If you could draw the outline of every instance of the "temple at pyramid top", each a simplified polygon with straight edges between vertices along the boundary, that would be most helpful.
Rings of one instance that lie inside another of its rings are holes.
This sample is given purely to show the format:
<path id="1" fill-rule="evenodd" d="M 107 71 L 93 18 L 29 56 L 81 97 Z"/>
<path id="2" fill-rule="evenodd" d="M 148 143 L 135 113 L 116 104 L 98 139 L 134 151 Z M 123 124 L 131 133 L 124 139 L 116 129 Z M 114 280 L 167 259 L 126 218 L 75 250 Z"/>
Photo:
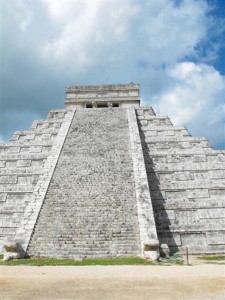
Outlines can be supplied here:
<path id="1" fill-rule="evenodd" d="M 116 107 L 136 107 L 136 108 L 140 107 L 140 88 L 139 84 L 130 83 L 130 84 L 101 85 L 77 86 L 70 86 L 66 87 L 66 99 L 65 101 L 66 107 L 70 106 L 74 106 L 77 108 L 93 108 Z"/>

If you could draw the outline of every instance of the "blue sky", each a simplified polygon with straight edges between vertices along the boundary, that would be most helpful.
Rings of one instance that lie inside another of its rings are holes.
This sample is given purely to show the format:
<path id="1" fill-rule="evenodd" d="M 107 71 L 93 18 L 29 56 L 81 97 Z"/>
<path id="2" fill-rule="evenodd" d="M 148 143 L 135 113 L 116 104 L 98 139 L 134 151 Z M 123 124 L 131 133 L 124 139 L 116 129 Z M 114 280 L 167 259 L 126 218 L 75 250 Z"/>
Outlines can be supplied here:
<path id="1" fill-rule="evenodd" d="M 219 0 L 109 0 L 0 0 L 1 22 L 0 56 L 1 57 L 0 84 L 0 142 L 6 142 L 15 130 L 29 129 L 33 120 L 45 118 L 49 109 L 64 108 L 65 86 L 76 85 L 127 83 L 131 82 L 140 83 L 142 104 L 152 106 L 159 115 L 168 115 L 176 126 L 185 125 L 193 136 L 206 136 L 215 149 L 225 149 L 224 130 L 225 106 L 224 102 L 225 92 L 225 1 Z"/>

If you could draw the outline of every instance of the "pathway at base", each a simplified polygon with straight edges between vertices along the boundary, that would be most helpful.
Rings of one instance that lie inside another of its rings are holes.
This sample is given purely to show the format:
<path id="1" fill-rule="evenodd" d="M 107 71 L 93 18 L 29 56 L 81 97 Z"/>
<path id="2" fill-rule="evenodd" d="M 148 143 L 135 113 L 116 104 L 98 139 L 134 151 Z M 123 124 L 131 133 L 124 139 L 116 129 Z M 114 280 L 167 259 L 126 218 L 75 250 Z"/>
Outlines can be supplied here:
<path id="1" fill-rule="evenodd" d="M 36 300 L 41 299 L 48 300 L 52 299 L 101 300 L 128 300 L 169 299 L 178 300 L 189 299 L 220 300 L 224 299 L 224 266 L 220 265 L 199 265 L 195 266 L 173 266 L 169 267 L 153 266 L 94 266 L 70 267 L 71 266 L 60 267 L 2 266 L 0 270 L 0 292 L 2 299 L 23 299 Z"/>

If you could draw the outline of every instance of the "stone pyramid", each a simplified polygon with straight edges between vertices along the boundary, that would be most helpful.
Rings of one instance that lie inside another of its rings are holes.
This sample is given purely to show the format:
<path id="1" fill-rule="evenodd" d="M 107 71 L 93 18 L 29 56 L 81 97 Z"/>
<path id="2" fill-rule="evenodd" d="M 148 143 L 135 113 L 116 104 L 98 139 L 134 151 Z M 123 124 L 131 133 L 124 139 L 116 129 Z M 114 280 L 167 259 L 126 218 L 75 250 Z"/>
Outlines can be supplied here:
<path id="1" fill-rule="evenodd" d="M 168 117 L 157 117 L 151 107 L 146 108 L 140 107 L 139 85 L 131 83 L 123 85 L 76 86 L 66 88 L 66 109 L 50 111 L 46 120 L 36 120 L 29 131 L 17 131 L 8 143 L 0 145 L 0 250 L 9 241 L 18 241 L 29 256 L 35 256 L 63 258 L 150 256 L 157 248 L 159 244 L 168 244 L 172 252 L 183 251 L 188 247 L 191 253 L 225 253 L 225 151 L 213 150 L 205 138 L 192 137 L 185 127 L 174 127 Z"/>

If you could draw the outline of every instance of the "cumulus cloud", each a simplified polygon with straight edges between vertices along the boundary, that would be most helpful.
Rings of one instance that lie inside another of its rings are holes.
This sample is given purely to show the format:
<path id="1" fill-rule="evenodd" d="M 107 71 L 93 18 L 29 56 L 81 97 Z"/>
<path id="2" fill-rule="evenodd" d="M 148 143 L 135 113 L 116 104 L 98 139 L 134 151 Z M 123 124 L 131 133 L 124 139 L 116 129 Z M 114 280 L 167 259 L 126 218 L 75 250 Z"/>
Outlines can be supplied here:
<path id="1" fill-rule="evenodd" d="M 19 26 L 22 31 L 25 31 L 31 22 L 32 20 L 33 11 L 28 7 L 24 1 L 20 1 L 19 3 L 18 1 L 18 10 L 20 11 L 21 17 L 20 15 L 18 22 L 19 20 Z"/>
<path id="2" fill-rule="evenodd" d="M 3 11 L 2 39 L 3 49 L 1 72 L 1 90 L 0 98 L 1 104 L 0 119 L 4 126 L 0 126 L 0 132 L 5 139 L 18 128 L 14 120 L 20 122 L 23 117 L 23 128 L 29 125 L 33 116 L 44 118 L 50 108 L 63 107 L 64 87 L 68 85 L 123 83 L 133 81 L 141 84 L 141 97 L 145 105 L 152 105 L 157 108 L 159 113 L 169 115 L 176 124 L 188 124 L 194 134 L 204 134 L 210 138 L 215 145 L 220 145 L 223 138 L 221 127 L 223 116 L 223 109 L 224 77 L 216 70 L 214 61 L 218 56 L 221 45 L 219 37 L 223 32 L 223 20 L 219 20 L 211 14 L 212 6 L 209 1 L 201 0 L 96 0 L 0 0 L 1 7 Z"/>
<path id="3" fill-rule="evenodd" d="M 53 39 L 45 43 L 42 50 L 46 59 L 54 63 L 61 62 L 67 63 L 74 69 L 86 67 L 88 71 L 94 66 L 113 62 L 120 59 L 120 52 L 124 57 L 123 49 L 129 39 L 131 20 L 139 11 L 138 5 L 126 0 L 121 3 L 117 0 L 110 2 L 101 0 L 89 1 L 67 1 L 65 8 L 63 2 L 48 0 L 47 2 L 43 1 L 44 5 L 47 6 L 48 11 L 53 21 L 58 27 L 58 35 Z M 62 14 L 58 13 L 62 10 Z"/>
<path id="4" fill-rule="evenodd" d="M 207 118 L 207 123 L 214 123 L 220 121 L 222 117 L 221 109 L 225 90 L 225 78 L 213 67 L 202 63 L 184 62 L 183 63 L 179 63 L 173 67 L 167 70 L 168 75 L 172 80 L 171 87 L 158 97 L 157 102 L 157 109 L 160 114 L 169 114 L 176 125 L 186 124 L 197 117 L 201 112 L 211 112 L 212 117 L 208 118 L 208 116 L 201 115 Z"/>
<path id="5" fill-rule="evenodd" d="M 5 11 L 11 12 L 11 18 L 13 19 L 15 23 L 21 31 L 26 31 L 28 27 L 32 20 L 33 14 L 32 4 L 32 0 L 9 0 L 7 1 L 1 0 L 0 4 L 2 9 Z M 7 16 L 3 15 L 2 17 L 4 18 Z"/>
<path id="6" fill-rule="evenodd" d="M 166 115 L 170 117 L 174 125 L 184 125 L 188 127 L 193 136 L 202 136 L 207 137 L 212 144 L 223 149 L 224 145 L 224 132 L 225 110 L 224 98 L 225 92 L 225 77 L 223 76 L 212 66 L 207 65 L 203 63 L 182 62 L 166 70 L 168 77 L 171 81 L 169 87 L 160 94 L 156 96 L 155 103 L 155 108 L 158 114 L 162 115 Z"/>
<path id="7" fill-rule="evenodd" d="M 74 57 L 73 65 L 90 68 L 104 62 L 104 64 L 118 61 L 127 65 L 137 63 L 147 66 L 159 67 L 164 64 L 171 64 L 184 57 L 190 55 L 197 55 L 195 47 L 205 38 L 207 30 L 207 4 L 203 1 L 186 0 L 175 6 L 175 1 L 165 0 L 155 1 L 145 0 L 141 1 L 129 0 L 119 1 L 121 0 L 107 1 L 103 0 L 87 1 L 89 0 L 77 1 L 69 0 L 65 1 L 55 0 L 42 0 L 43 4 L 46 8 L 52 20 L 56 24 L 58 32 L 51 41 L 47 40 L 43 47 L 43 52 L 47 59 L 53 60 L 54 63 L 58 61 L 71 62 L 71 57 Z"/>

